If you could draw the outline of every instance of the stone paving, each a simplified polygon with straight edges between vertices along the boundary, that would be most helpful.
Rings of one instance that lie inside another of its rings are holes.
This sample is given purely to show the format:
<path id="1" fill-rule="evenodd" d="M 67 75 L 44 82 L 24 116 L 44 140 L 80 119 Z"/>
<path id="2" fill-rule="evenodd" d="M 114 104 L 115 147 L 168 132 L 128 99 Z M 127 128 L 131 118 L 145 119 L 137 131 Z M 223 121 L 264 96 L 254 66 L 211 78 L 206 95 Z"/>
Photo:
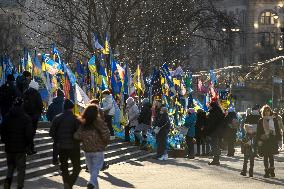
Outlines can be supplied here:
<path id="1" fill-rule="evenodd" d="M 211 160 L 208 158 L 197 158 L 193 160 L 188 160 L 183 158 L 175 159 L 170 159 L 166 161 L 159 161 L 152 159 L 148 159 L 141 162 L 139 161 L 129 161 L 131 162 L 113 165 L 106 171 L 100 173 L 99 179 L 100 189 L 106 189 L 134 188 L 143 189 L 190 189 L 194 188 L 199 189 L 215 189 L 219 188 L 230 189 L 243 189 L 241 188 L 251 189 L 270 188 L 268 189 L 284 188 L 284 153 L 281 153 L 276 159 L 276 178 L 271 178 L 267 179 L 263 178 L 263 166 L 262 159 L 256 159 L 254 178 L 244 177 L 239 174 L 242 167 L 242 156 L 238 149 L 238 151 L 235 157 L 230 157 L 222 156 L 221 162 L 221 166 L 210 166 L 206 163 Z M 58 189 L 63 188 L 61 176 L 53 176 L 33 181 L 27 181 L 25 188 L 34 189 L 34 188 L 41 189 L 51 188 Z M 82 171 L 76 183 L 75 189 L 81 188 L 85 188 L 89 175 L 83 171 Z"/>

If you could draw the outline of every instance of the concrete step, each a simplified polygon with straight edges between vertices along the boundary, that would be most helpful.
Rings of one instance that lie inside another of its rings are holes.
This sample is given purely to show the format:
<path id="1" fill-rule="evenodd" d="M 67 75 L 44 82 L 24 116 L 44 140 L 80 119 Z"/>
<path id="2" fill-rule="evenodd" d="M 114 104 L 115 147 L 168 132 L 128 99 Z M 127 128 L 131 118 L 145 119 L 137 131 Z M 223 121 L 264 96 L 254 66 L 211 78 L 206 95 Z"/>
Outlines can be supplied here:
<path id="1" fill-rule="evenodd" d="M 118 147 L 114 149 L 110 149 L 105 152 L 105 158 L 108 158 L 125 154 L 138 150 L 138 148 L 134 146 L 130 146 L 128 147 L 122 147 L 120 148 Z M 29 160 L 27 162 L 27 169 L 29 169 L 46 165 L 52 164 L 52 156 L 49 156 L 49 157 L 37 159 Z M 6 160 L 3 167 L 2 165 L 0 168 L 0 176 L 4 176 L 6 173 L 7 169 Z M 85 159 L 83 151 L 81 153 L 81 158 L 83 164 L 85 160 Z"/>
<path id="2" fill-rule="evenodd" d="M 127 159 L 137 158 L 141 156 L 146 156 L 144 155 L 150 154 L 146 151 L 137 150 L 137 147 L 133 147 L 131 152 L 122 151 L 123 153 L 108 157 L 108 155 L 107 154 L 105 160 L 109 165 L 114 164 L 119 162 L 129 160 Z M 50 174 L 59 174 L 59 166 L 55 166 L 51 164 L 47 164 L 47 165 L 38 166 L 33 168 L 27 168 L 26 173 L 26 179 L 36 178 L 37 177 Z M 0 175 L 0 184 L 4 183 L 5 175 Z M 82 168 L 85 168 L 85 158 L 83 157 L 81 157 Z M 17 178 L 14 178 L 14 183 L 16 179 Z"/>

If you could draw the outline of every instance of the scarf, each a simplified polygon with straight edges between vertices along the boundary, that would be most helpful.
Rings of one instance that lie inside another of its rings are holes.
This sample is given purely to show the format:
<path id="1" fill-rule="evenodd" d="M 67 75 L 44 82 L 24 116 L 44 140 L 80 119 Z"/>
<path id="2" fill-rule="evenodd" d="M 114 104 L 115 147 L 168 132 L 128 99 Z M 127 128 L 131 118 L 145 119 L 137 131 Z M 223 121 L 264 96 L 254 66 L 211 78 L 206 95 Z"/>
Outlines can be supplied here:
<path id="1" fill-rule="evenodd" d="M 274 136 L 275 134 L 275 128 L 273 118 L 273 116 L 263 116 L 263 126 L 265 134 L 266 135 L 268 135 L 272 133 Z"/>

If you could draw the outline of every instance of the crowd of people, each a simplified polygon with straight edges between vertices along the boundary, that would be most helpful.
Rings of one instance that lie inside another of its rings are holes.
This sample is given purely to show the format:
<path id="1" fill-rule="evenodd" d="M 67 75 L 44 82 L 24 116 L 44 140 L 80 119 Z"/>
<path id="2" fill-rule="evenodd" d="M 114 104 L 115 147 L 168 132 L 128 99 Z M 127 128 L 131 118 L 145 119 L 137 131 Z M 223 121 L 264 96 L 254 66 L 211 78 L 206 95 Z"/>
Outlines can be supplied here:
<path id="1" fill-rule="evenodd" d="M 237 131 L 241 130 L 243 134 L 241 144 L 241 148 L 244 155 L 243 169 L 240 175 L 247 176 L 247 163 L 250 161 L 249 176 L 253 177 L 254 158 L 259 156 L 263 157 L 264 167 L 264 178 L 275 177 L 274 155 L 278 153 L 279 143 L 282 139 L 281 135 L 283 131 L 283 119 L 267 105 L 261 107 L 257 105 L 247 112 L 244 120 L 241 124 L 236 113 L 232 107 L 224 112 L 217 102 L 211 102 L 208 106 L 208 113 L 201 109 L 188 108 L 183 124 L 187 153 L 186 158 L 193 159 L 197 156 L 213 156 L 213 160 L 207 164 L 220 166 L 220 158 L 222 149 L 227 148 L 227 156 L 234 156 Z M 64 97 L 64 92 L 58 89 L 52 102 L 46 109 L 46 116 L 51 125 L 49 133 L 53 140 L 53 158 L 52 162 L 55 166 L 59 163 L 65 189 L 73 187 L 81 170 L 80 152 L 81 148 L 85 155 L 87 168 L 91 176 L 86 188 L 98 188 L 98 178 L 99 171 L 108 167 L 104 159 L 104 152 L 109 142 L 115 138 L 115 132 L 113 126 L 113 121 L 117 104 L 114 98 L 109 90 L 103 90 L 99 99 L 92 99 L 79 116 L 74 114 L 74 102 Z M 37 153 L 34 147 L 34 139 L 39 119 L 44 110 L 43 103 L 40 96 L 37 83 L 31 79 L 31 73 L 26 71 L 16 79 L 10 74 L 8 80 L 0 89 L 0 100 L 2 120 L 1 127 L 1 140 L 5 145 L 5 151 L 7 155 L 7 175 L 4 186 L 7 189 L 11 187 L 13 173 L 16 167 L 18 172 L 17 183 L 17 188 L 23 188 L 26 168 L 26 155 L 32 155 Z M 157 99 L 151 104 L 149 99 L 145 98 L 141 101 L 134 97 L 127 97 L 123 103 L 125 108 L 124 112 L 127 122 L 124 126 L 124 137 L 125 142 L 130 142 L 130 131 L 134 130 L 134 144 L 144 150 L 148 149 L 147 132 L 154 131 L 156 138 L 157 150 L 156 159 L 163 161 L 168 160 L 168 141 L 169 133 L 173 127 L 167 106 Z M 73 169 L 69 172 L 68 160 L 71 161 Z"/>

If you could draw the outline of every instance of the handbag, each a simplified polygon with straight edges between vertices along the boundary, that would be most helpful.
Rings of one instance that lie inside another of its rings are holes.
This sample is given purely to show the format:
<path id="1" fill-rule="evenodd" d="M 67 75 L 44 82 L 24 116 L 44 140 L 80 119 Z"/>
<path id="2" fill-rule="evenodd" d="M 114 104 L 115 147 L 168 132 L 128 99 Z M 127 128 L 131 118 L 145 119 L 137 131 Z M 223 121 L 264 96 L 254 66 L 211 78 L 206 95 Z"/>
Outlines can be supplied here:
<path id="1" fill-rule="evenodd" d="M 185 135 L 188 133 L 189 128 L 185 127 L 186 126 L 181 126 L 179 130 L 180 132 L 180 134 Z"/>
<path id="2" fill-rule="evenodd" d="M 153 130 L 156 135 L 160 132 L 160 130 L 168 124 L 168 120 L 162 127 L 155 126 Z"/>

